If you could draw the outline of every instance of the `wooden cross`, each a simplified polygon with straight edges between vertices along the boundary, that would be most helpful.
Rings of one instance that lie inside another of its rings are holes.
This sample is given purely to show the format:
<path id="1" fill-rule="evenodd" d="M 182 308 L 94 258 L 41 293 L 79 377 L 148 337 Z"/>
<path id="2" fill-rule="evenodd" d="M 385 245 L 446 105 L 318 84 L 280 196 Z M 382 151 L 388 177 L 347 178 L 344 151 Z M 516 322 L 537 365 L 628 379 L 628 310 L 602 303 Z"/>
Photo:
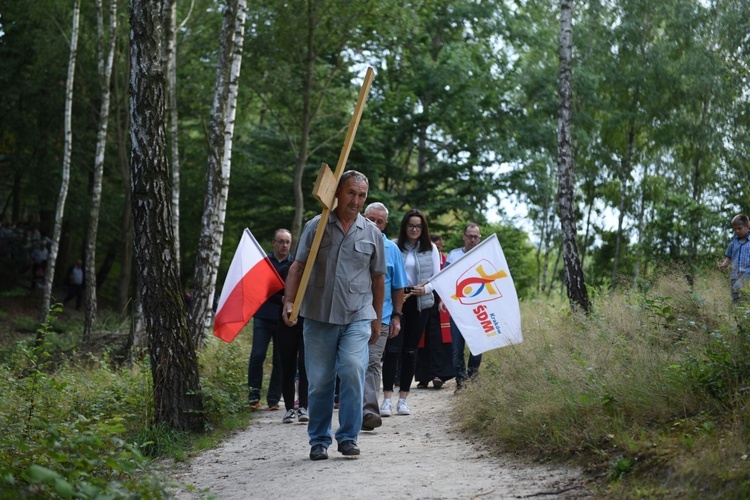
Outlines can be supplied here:
<path id="1" fill-rule="evenodd" d="M 335 208 L 335 193 L 349 155 L 364 107 L 374 76 L 373 68 L 368 67 L 338 161 L 335 172 L 331 172 L 330 168 L 326 163 L 322 163 L 312 192 L 323 207 L 322 213 L 317 228 L 309 253 L 306 265 L 303 272 L 290 316 L 290 322 L 296 322 L 301 304 L 326 226 L 330 212 Z"/>

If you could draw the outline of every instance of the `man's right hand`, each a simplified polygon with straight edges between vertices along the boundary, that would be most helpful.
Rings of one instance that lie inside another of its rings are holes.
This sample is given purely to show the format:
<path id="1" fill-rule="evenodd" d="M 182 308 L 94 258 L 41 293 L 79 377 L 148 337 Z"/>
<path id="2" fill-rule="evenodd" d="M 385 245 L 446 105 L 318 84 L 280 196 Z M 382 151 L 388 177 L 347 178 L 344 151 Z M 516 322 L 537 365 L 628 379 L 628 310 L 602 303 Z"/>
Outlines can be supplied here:
<path id="1" fill-rule="evenodd" d="M 286 325 L 291 327 L 297 324 L 297 320 L 296 319 L 292 322 L 290 319 L 294 304 L 293 301 L 288 301 L 284 300 L 282 310 L 282 319 Z"/>

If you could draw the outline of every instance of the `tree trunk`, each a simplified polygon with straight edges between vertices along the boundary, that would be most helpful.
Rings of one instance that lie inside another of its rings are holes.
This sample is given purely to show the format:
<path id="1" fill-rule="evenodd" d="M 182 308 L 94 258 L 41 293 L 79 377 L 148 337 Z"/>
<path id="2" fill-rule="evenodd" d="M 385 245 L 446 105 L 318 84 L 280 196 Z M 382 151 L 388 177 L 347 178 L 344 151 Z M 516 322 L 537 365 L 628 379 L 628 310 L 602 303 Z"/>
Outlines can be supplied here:
<path id="1" fill-rule="evenodd" d="M 80 10 L 80 1 L 76 0 L 74 4 L 73 19 L 73 25 L 71 34 L 69 62 L 66 83 L 64 126 L 64 146 L 62 180 L 57 203 L 52 241 L 48 259 L 47 270 L 41 313 L 41 320 L 45 318 L 51 303 L 52 291 L 57 256 L 62 229 L 64 212 L 70 177 L 70 168 L 72 145 L 72 131 L 71 127 L 72 113 L 73 88 L 79 28 Z"/>
<path id="2" fill-rule="evenodd" d="M 582 269 L 585 269 L 585 261 L 591 230 L 591 216 L 593 211 L 594 205 L 595 196 L 592 192 L 587 198 L 587 213 L 586 218 L 584 235 L 583 242 L 584 249 L 581 253 L 581 265 Z"/>
<path id="3" fill-rule="evenodd" d="M 166 48 L 164 55 L 164 64 L 168 80 L 168 104 L 170 123 L 170 141 L 172 172 L 172 186 L 171 199 L 176 251 L 175 257 L 177 261 L 178 271 L 180 267 L 180 234 L 179 230 L 180 218 L 180 165 L 179 150 L 177 97 L 176 84 L 176 38 L 177 28 L 176 24 L 177 12 L 176 6 L 177 0 L 165 0 L 164 10 L 165 14 Z"/>
<path id="4" fill-rule="evenodd" d="M 192 338 L 196 346 L 200 345 L 208 332 L 213 318 L 213 301 L 222 245 L 231 166 L 231 154 L 238 87 L 241 65 L 246 9 L 246 0 L 229 0 L 224 15 L 209 132 L 210 147 L 206 177 L 206 193 L 201 224 L 201 234 L 196 255 L 194 279 L 190 302 L 189 321 Z"/>
<path id="5" fill-rule="evenodd" d="M 639 284 L 640 274 L 640 267 L 643 254 L 643 241 L 645 226 L 645 208 L 646 198 L 645 187 L 648 183 L 649 171 L 649 165 L 646 164 L 641 185 L 640 201 L 637 222 L 637 231 L 638 243 L 637 250 L 635 254 L 635 260 L 633 282 L 633 286 L 637 289 Z"/>
<path id="6" fill-rule="evenodd" d="M 561 255 L 563 254 L 562 248 L 558 249 L 556 258 L 552 273 L 552 276 L 550 280 L 550 285 L 546 293 L 547 297 L 550 297 L 555 278 L 559 265 L 561 259 Z"/>
<path id="7" fill-rule="evenodd" d="M 702 165 L 703 153 L 707 147 L 705 134 L 701 133 L 696 139 L 694 144 L 695 148 L 692 160 L 693 164 L 693 169 L 691 177 L 692 185 L 692 190 L 691 195 L 692 203 L 685 218 L 689 226 L 694 229 L 689 231 L 687 255 L 687 261 L 689 272 L 692 273 L 695 265 L 698 252 L 698 242 L 701 236 L 700 231 L 702 210 L 700 210 L 703 193 L 705 186 L 705 182 L 702 177 Z M 708 109 L 710 103 L 708 98 L 704 98 L 701 102 L 699 129 L 705 131 L 708 121 L 707 119 Z"/>
<path id="8" fill-rule="evenodd" d="M 554 227 L 554 223 L 553 219 L 554 215 L 554 209 L 545 202 L 544 211 L 543 234 L 543 244 L 544 248 L 542 270 L 541 287 L 542 293 L 547 288 L 548 280 L 548 273 L 549 257 L 552 247 L 552 240 Z M 550 289 L 552 285 L 550 281 L 549 285 Z"/>
<path id="9" fill-rule="evenodd" d="M 132 213 L 130 193 L 130 168 L 128 156 L 127 136 L 129 135 L 127 102 L 122 97 L 119 84 L 118 71 L 114 71 L 116 76 L 113 81 L 115 109 L 115 117 L 114 121 L 118 155 L 118 164 L 126 193 L 124 200 L 123 212 L 121 222 L 120 241 L 122 250 L 121 255 L 121 263 L 117 294 L 117 309 L 123 319 L 129 315 L 128 308 L 131 300 L 135 300 L 131 293 L 131 289 L 133 258 L 133 238 Z M 122 104 L 127 109 L 122 109 Z M 126 69 L 125 74 L 130 72 Z"/>
<path id="10" fill-rule="evenodd" d="M 98 52 L 99 53 L 98 66 L 102 96 L 99 119 L 99 126 L 95 156 L 94 175 L 91 198 L 89 229 L 88 229 L 85 267 L 88 271 L 85 275 L 85 297 L 86 311 L 83 337 L 85 341 L 89 339 L 94 330 L 97 313 L 97 299 L 96 252 L 98 225 L 101 201 L 103 169 L 107 140 L 107 133 L 109 118 L 110 94 L 110 86 L 116 39 L 117 17 L 117 0 L 110 0 L 109 44 L 105 51 L 104 28 L 104 18 L 102 0 L 96 0 L 97 12 Z"/>
<path id="11" fill-rule="evenodd" d="M 611 290 L 613 293 L 617 285 L 617 277 L 622 246 L 624 217 L 627 209 L 627 191 L 628 181 L 630 177 L 635 133 L 633 120 L 632 119 L 629 123 L 625 156 L 622 161 L 620 178 L 621 190 L 620 202 L 618 208 L 618 222 L 616 238 L 616 243 L 612 274 L 611 283 Z"/>
<path id="12" fill-rule="evenodd" d="M 179 430 L 194 431 L 203 430 L 204 418 L 196 354 L 187 327 L 182 290 L 174 258 L 175 250 L 169 193 L 169 171 L 166 150 L 166 114 L 165 103 L 166 81 L 161 62 L 161 47 L 163 20 L 160 16 L 160 0 L 131 0 L 131 105 L 131 179 L 136 258 L 138 267 L 138 286 L 143 306 L 143 319 L 148 338 L 155 406 L 155 424 L 163 424 Z"/>
<path id="13" fill-rule="evenodd" d="M 304 208 L 304 197 L 302 189 L 302 180 L 304 167 L 308 157 L 310 128 L 314 117 L 311 106 L 312 96 L 312 89 L 316 58 L 314 41 L 316 13 L 314 9 L 314 2 L 309 2 L 307 15 L 308 24 L 306 66 L 305 79 L 303 89 L 303 105 L 302 109 L 300 145 L 295 164 L 293 193 L 294 191 L 295 209 L 292 224 L 292 239 L 295 251 L 302 231 Z"/>
<path id="14" fill-rule="evenodd" d="M 567 289 L 567 295 L 572 307 L 577 306 L 587 313 L 591 310 L 578 251 L 574 191 L 574 159 L 572 153 L 572 115 L 571 111 L 572 101 L 572 18 L 573 0 L 561 0 L 561 24 L 559 54 L 560 66 L 560 75 L 558 91 L 558 174 L 559 178 L 558 193 L 558 204 L 562 235 L 563 255 Z"/>

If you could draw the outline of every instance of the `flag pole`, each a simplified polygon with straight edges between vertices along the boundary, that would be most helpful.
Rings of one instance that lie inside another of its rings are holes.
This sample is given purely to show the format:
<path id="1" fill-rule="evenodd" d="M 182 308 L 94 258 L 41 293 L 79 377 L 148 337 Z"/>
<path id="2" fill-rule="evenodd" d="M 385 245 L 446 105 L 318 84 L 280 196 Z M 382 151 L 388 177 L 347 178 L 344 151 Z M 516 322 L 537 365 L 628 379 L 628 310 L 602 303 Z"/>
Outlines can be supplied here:
<path id="1" fill-rule="evenodd" d="M 406 294 L 404 296 L 404 302 L 410 297 L 414 295 L 413 291 Z M 423 283 L 417 286 L 421 286 L 423 287 L 430 283 L 430 280 L 428 280 Z"/>

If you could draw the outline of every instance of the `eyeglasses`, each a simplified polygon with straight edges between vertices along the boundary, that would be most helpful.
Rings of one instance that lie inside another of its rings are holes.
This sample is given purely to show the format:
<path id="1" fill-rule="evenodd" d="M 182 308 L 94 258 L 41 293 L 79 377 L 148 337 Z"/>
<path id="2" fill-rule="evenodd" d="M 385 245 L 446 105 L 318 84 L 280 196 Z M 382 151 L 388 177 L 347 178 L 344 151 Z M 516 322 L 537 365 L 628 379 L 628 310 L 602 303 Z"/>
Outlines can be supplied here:
<path id="1" fill-rule="evenodd" d="M 408 231 L 409 230 L 420 230 L 422 229 L 422 225 L 417 225 L 407 224 Z"/>
<path id="2" fill-rule="evenodd" d="M 464 234 L 466 238 L 470 239 L 471 240 L 479 240 L 481 237 L 481 235 L 474 235 Z"/>
<path id="3" fill-rule="evenodd" d="M 290 245 L 291 243 L 291 241 L 289 240 L 273 240 L 273 241 L 282 245 Z"/>

